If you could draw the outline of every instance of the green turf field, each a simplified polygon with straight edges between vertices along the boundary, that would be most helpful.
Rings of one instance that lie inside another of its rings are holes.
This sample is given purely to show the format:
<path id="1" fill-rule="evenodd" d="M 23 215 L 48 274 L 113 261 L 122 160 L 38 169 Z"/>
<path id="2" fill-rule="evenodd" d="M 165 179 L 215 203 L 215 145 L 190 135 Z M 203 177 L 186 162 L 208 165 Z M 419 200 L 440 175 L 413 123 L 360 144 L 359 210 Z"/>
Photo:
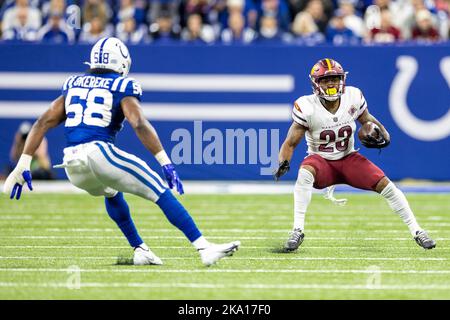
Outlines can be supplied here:
<path id="1" fill-rule="evenodd" d="M 383 199 L 377 195 L 365 194 L 344 195 L 350 200 L 346 207 L 339 207 L 315 194 L 306 219 L 306 239 L 297 253 L 282 253 L 280 250 L 291 226 L 293 204 L 291 195 L 218 195 L 214 196 L 184 195 L 182 201 L 194 217 L 202 231 L 213 242 L 241 240 L 242 246 L 234 256 L 223 260 L 217 265 L 207 268 L 202 265 L 197 253 L 179 231 L 172 227 L 155 205 L 133 196 L 127 196 L 138 229 L 147 243 L 164 262 L 164 266 L 148 266 L 136 267 L 127 264 L 133 254 L 120 232 L 106 214 L 102 199 L 83 195 L 34 194 L 26 193 L 20 201 L 11 201 L 2 195 L 0 201 L 0 299 L 286 299 L 450 299 L 450 195 L 408 195 L 419 222 L 437 242 L 437 249 L 424 251 L 412 240 L 406 227 L 397 215 L 392 213 Z M 80 268 L 81 289 L 75 289 L 78 277 L 75 269 Z"/>

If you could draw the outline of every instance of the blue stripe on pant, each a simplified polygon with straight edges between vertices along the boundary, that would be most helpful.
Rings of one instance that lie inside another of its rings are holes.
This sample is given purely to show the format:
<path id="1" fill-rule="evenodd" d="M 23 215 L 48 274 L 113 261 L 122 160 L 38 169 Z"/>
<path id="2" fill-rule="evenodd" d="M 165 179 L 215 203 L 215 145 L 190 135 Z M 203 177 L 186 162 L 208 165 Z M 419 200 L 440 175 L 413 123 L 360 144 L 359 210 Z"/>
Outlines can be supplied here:
<path id="1" fill-rule="evenodd" d="M 157 176 L 156 178 L 152 173 L 139 163 L 131 159 L 125 157 L 117 153 L 111 146 L 112 145 L 108 145 L 108 148 L 113 155 L 119 159 L 129 163 L 139 168 L 140 169 L 153 179 L 161 188 L 166 189 L 159 180 Z"/>
<path id="2" fill-rule="evenodd" d="M 151 182 L 144 178 L 144 177 L 134 170 L 128 167 L 122 165 L 113 160 L 108 154 L 104 148 L 100 143 L 95 143 L 99 148 L 102 153 L 108 162 L 112 164 L 114 166 L 122 170 L 127 172 L 133 176 L 141 182 L 152 190 L 158 197 L 160 196 L 162 192 L 160 192 L 156 186 Z M 133 166 L 132 162 L 130 165 Z"/>

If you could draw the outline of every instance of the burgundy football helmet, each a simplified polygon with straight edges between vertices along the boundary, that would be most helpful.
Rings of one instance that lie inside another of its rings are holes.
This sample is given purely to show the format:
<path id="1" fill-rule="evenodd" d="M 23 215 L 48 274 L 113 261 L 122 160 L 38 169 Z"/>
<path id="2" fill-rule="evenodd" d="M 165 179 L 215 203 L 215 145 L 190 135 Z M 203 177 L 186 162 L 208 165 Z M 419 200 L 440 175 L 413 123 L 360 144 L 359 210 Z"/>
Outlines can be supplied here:
<path id="1" fill-rule="evenodd" d="M 319 97 L 329 101 L 334 101 L 338 99 L 345 91 L 345 82 L 347 73 L 337 61 L 327 58 L 325 58 L 318 61 L 312 68 L 309 76 L 312 83 L 313 92 Z M 341 80 L 338 89 L 332 88 L 325 91 L 321 88 L 319 84 L 319 80 L 328 76 L 340 76 Z"/>

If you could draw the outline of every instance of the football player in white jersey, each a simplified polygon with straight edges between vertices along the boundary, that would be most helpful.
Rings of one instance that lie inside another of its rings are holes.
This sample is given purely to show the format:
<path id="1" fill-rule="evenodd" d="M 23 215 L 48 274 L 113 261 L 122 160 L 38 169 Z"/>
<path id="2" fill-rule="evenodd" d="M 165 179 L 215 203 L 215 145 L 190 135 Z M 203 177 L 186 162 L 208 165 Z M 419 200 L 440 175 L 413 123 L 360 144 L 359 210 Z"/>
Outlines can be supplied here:
<path id="1" fill-rule="evenodd" d="M 68 77 L 63 86 L 61 95 L 52 103 L 50 107 L 34 124 L 26 139 L 24 149 L 16 167 L 4 183 L 4 191 L 12 198 L 19 199 L 25 182 L 32 191 L 30 167 L 31 159 L 43 139 L 46 132 L 64 122 L 67 147 L 64 150 L 64 161 L 59 167 L 65 168 L 67 176 L 72 184 L 94 196 L 103 196 L 107 213 L 120 229 L 134 250 L 133 261 L 135 265 L 161 265 L 163 261 L 150 250 L 138 233 L 130 214 L 128 205 L 122 193 L 130 193 L 151 201 L 158 205 L 169 221 L 183 233 L 197 250 L 203 263 L 208 266 L 227 256 L 231 256 L 238 248 L 241 242 L 237 241 L 224 244 L 212 244 L 206 240 L 187 211 L 169 190 L 175 187 L 179 193 L 183 195 L 183 186 L 153 127 L 145 117 L 139 102 L 143 91 L 137 81 L 127 76 L 131 65 L 131 58 L 126 46 L 117 38 L 101 38 L 92 48 L 91 53 L 90 69 L 86 74 Z M 115 137 L 120 130 L 126 118 L 142 143 L 155 157 L 161 165 L 163 173 L 170 188 L 165 185 L 160 177 L 141 159 L 114 146 Z"/>
<path id="2" fill-rule="evenodd" d="M 356 129 L 356 120 L 362 125 L 370 121 L 375 124 L 373 134 L 361 142 L 367 147 L 383 148 L 389 145 L 390 135 L 379 121 L 369 113 L 365 99 L 360 89 L 344 85 L 347 73 L 337 61 L 330 59 L 321 59 L 313 67 L 310 73 L 310 78 L 313 89 L 313 94 L 300 97 L 295 101 L 292 115 L 293 121 L 279 154 L 279 167 L 274 174 L 276 181 L 289 170 L 291 160 L 294 150 L 305 135 L 308 148 L 308 155 L 303 161 L 300 168 L 294 190 L 294 227 L 284 248 L 288 251 L 295 251 L 303 241 L 304 235 L 305 213 L 311 200 L 312 188 L 322 189 L 337 184 L 347 184 L 356 188 L 367 190 L 372 190 L 382 195 L 387 201 L 392 210 L 400 216 L 408 227 L 417 244 L 426 249 L 433 249 L 436 244 L 418 224 L 405 196 L 385 175 L 382 170 L 355 150 L 354 145 L 354 133 Z"/>

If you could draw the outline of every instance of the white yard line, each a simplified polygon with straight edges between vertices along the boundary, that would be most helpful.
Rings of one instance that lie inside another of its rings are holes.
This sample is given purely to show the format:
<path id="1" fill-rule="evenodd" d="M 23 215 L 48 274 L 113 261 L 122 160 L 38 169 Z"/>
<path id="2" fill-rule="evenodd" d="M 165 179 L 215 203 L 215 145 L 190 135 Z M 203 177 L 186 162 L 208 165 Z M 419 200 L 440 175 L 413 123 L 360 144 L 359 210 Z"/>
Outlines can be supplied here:
<path id="1" fill-rule="evenodd" d="M 321 290 L 325 289 L 336 290 L 375 290 L 379 291 L 386 290 L 450 290 L 450 285 L 382 285 L 378 286 L 360 285 L 332 285 L 326 284 L 322 285 L 318 284 L 279 284 L 275 285 L 269 284 L 238 284 L 234 285 L 199 283 L 153 283 L 146 282 L 112 283 L 90 282 L 82 282 L 79 289 L 90 288 L 151 288 L 156 289 L 175 288 L 192 289 L 190 288 L 201 289 L 238 289 L 259 290 L 284 289 L 288 290 L 295 289 L 304 289 Z M 57 288 L 68 289 L 68 283 L 49 283 L 5 282 L 0 282 L 0 287 L 13 288 Z"/>
<path id="2" fill-rule="evenodd" d="M 141 268 L 127 269 L 123 268 L 95 269 L 80 269 L 79 271 L 83 273 L 308 273 L 331 274 L 339 273 L 346 274 L 373 274 L 375 271 L 368 269 L 291 269 L 229 269 L 224 270 L 218 269 L 167 269 L 160 269 L 160 267 Z M 67 273 L 69 269 L 67 268 L 0 268 L 0 272 L 60 272 Z M 450 274 L 450 270 L 386 270 L 380 269 L 379 272 L 389 274 Z"/>
<path id="3" fill-rule="evenodd" d="M 17 230 L 13 230 L 15 235 L 0 235 L 0 239 L 123 239 L 124 237 L 120 235 L 115 236 L 105 235 L 100 236 L 82 235 L 57 235 L 51 234 L 45 235 L 21 235 L 17 234 Z M 347 231 L 340 229 L 314 229 L 308 230 L 308 239 L 311 234 L 321 233 L 332 234 L 330 233 L 349 234 L 385 233 L 402 234 L 407 233 L 407 229 L 403 228 L 399 229 L 392 229 L 386 230 L 382 229 L 376 230 L 357 230 Z M 176 239 L 187 239 L 183 236 L 177 236 L 173 235 L 169 236 L 166 235 L 162 236 L 151 235 L 156 232 L 151 232 L 146 229 L 139 229 L 139 231 L 145 231 L 150 233 L 141 232 L 142 237 L 154 239 L 165 239 L 169 240 Z M 240 239 L 270 239 L 283 237 L 283 234 L 278 237 L 274 237 L 270 236 L 266 237 L 252 236 L 239 236 Z M 208 238 L 215 239 L 226 239 L 230 236 L 222 236 L 208 235 Z M 428 229 L 426 230 L 430 233 L 446 232 L 446 230 Z M 62 229 L 54 232 L 81 232 L 79 231 L 70 231 Z M 111 232 L 120 233 L 119 229 L 112 229 L 107 231 Z M 286 228 L 283 232 L 287 235 L 289 231 Z M 42 229 L 33 229 L 41 233 Z M 23 232 L 23 229 L 19 230 Z M 175 229 L 171 231 L 175 232 Z M 4 233 L 7 230 L 3 230 Z M 86 231 L 80 231 L 85 233 Z M 250 231 L 245 233 L 251 233 Z"/>
<path id="4" fill-rule="evenodd" d="M 90 288 L 151 288 L 156 289 L 175 288 L 192 289 L 190 288 L 201 289 L 238 289 L 259 290 L 284 289 L 288 290 L 295 289 L 304 289 L 321 290 L 325 289 L 336 290 L 375 290 L 379 291 L 384 290 L 450 290 L 450 285 L 382 285 L 378 286 L 360 285 L 340 285 L 300 284 L 273 285 L 269 284 L 243 284 L 229 285 L 219 284 L 197 283 L 150 283 L 146 282 L 112 283 L 88 282 L 82 282 L 79 289 Z M 68 289 L 67 283 L 36 283 L 0 282 L 0 287 L 13 288 L 57 288 Z"/>
<path id="5" fill-rule="evenodd" d="M 354 260 L 359 261 L 410 261 L 412 257 L 393 257 L 389 258 L 385 257 L 233 257 L 232 260 L 268 260 L 272 261 L 283 260 L 313 260 L 348 261 Z M 62 259 L 85 260 L 109 260 L 118 259 L 118 256 L 105 256 L 101 257 L 83 256 L 76 256 L 72 257 L 62 256 L 0 256 L 0 260 L 28 260 L 39 259 L 44 260 L 55 259 L 64 260 Z M 163 260 L 197 260 L 199 257 L 164 257 Z M 414 261 L 448 261 L 448 258 L 414 258 Z"/>
<path id="6" fill-rule="evenodd" d="M 255 229 L 227 228 L 219 229 L 213 228 L 209 228 L 205 230 L 207 234 L 212 233 L 241 233 L 246 234 L 259 233 L 263 234 L 268 233 L 277 233 L 288 234 L 290 226 L 286 228 L 280 229 Z M 39 228 L 24 228 L 20 231 L 27 230 L 35 230 L 40 232 L 44 231 L 49 232 L 92 232 L 96 233 L 101 232 L 119 232 L 119 228 L 45 228 L 43 229 Z M 174 228 L 138 228 L 141 233 L 149 232 L 150 233 L 155 233 L 160 232 L 166 234 L 174 232 L 178 232 L 178 230 Z M 307 229 L 307 231 L 312 233 L 317 230 L 327 231 L 328 229 L 317 229 L 311 227 L 311 229 Z M 400 232 L 407 232 L 406 226 L 402 226 L 404 227 L 400 229 L 394 229 Z M 329 229 L 330 230 L 336 230 L 336 232 L 346 233 L 348 231 L 341 229 Z M 2 232 L 7 231 L 9 228 L 2 228 Z M 371 232 L 371 230 L 364 230 L 364 232 Z M 17 232 L 17 229 L 11 229 L 12 231 Z M 440 231 L 446 231 L 446 229 Z"/>
<path id="7" fill-rule="evenodd" d="M 332 222 L 322 221 L 318 218 L 308 222 L 309 225 L 332 226 L 341 226 L 345 227 L 350 226 L 353 224 L 362 224 L 367 227 L 398 227 L 402 225 L 402 221 L 392 222 L 373 222 L 373 220 L 366 220 L 372 222 L 367 222 L 363 220 L 354 219 L 350 219 L 346 221 L 342 221 L 337 218 L 340 222 Z M 105 224 L 106 220 L 91 220 L 83 221 L 79 219 L 55 220 L 50 219 L 48 220 L 41 220 L 36 218 L 36 220 L 30 219 L 4 219 L 7 220 L 17 221 L 26 220 L 27 222 L 27 226 L 43 226 L 60 225 L 81 224 L 91 226 L 101 226 Z M 431 227 L 450 227 L 450 222 L 425 222 L 426 226 Z M 201 225 L 207 226 L 211 225 L 216 226 L 218 221 L 208 221 L 208 217 L 201 217 L 203 218 L 196 217 L 196 220 L 201 221 Z M 291 219 L 284 221 L 271 221 L 267 223 L 273 226 L 284 226 L 289 227 Z M 139 225 L 142 226 L 151 226 L 155 223 L 150 222 L 145 218 L 140 220 Z M 241 221 L 227 221 L 227 225 L 236 225 L 240 226 L 247 222 Z M 161 218 L 154 221 L 163 221 L 163 218 Z M 248 231 L 250 229 L 240 229 Z"/>
<path id="8" fill-rule="evenodd" d="M 408 237 L 408 238 L 401 237 L 391 238 L 385 238 L 387 237 L 380 238 L 360 237 L 356 237 L 350 236 L 352 237 L 307 237 L 308 240 L 331 240 L 354 241 L 412 241 L 413 239 Z M 237 236 L 237 238 L 245 240 L 281 240 L 285 237 L 241 237 Z M 20 244 L 14 245 L 1 245 L 0 243 L 0 247 L 7 248 L 18 248 L 25 246 Z M 433 238 L 437 241 L 450 241 L 450 238 Z M 165 237 L 169 240 L 172 240 L 172 237 L 169 236 Z M 63 245 L 66 247 L 72 247 L 69 245 Z M 228 237 L 224 237 L 224 239 L 230 238 L 229 235 Z M 95 245 L 90 247 L 96 247 Z M 215 238 L 213 237 L 207 237 L 210 238 Z M 38 247 L 40 246 L 35 246 Z"/>
<path id="9" fill-rule="evenodd" d="M 27 246 L 14 246 L 6 249 L 17 249 L 21 248 L 30 249 L 59 249 L 63 250 L 72 249 L 126 249 L 131 250 L 131 248 L 126 246 L 59 246 L 33 246 L 29 245 Z M 302 250 L 346 250 L 361 250 L 380 249 L 380 246 L 303 246 Z M 389 249 L 393 251 L 402 250 L 421 250 L 418 246 L 413 245 L 409 246 L 398 246 L 387 248 L 382 248 L 385 250 Z M 155 246 L 151 245 L 151 249 L 181 249 L 185 250 L 190 248 L 189 245 L 183 246 Z M 249 249 L 270 250 L 279 249 L 275 246 L 241 246 L 241 249 Z M 440 247 L 434 250 L 445 251 L 450 250 L 450 247 Z"/>

